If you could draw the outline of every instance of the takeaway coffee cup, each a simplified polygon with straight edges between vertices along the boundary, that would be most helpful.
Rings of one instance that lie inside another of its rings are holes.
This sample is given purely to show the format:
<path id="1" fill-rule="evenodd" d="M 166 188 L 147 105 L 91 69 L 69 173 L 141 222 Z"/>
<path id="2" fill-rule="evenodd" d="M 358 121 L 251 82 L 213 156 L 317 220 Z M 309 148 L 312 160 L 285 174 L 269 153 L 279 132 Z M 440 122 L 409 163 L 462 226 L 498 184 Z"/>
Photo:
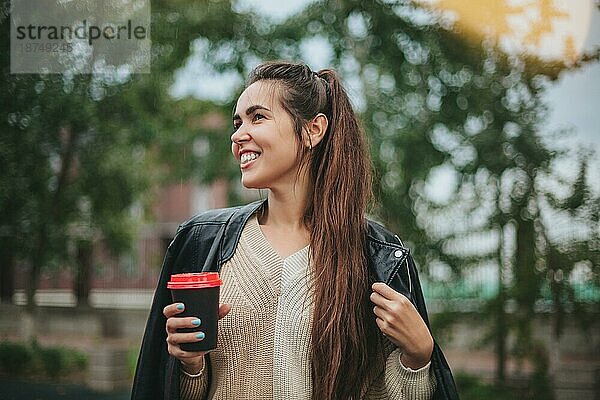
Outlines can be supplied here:
<path id="1" fill-rule="evenodd" d="M 174 302 L 180 302 L 185 304 L 185 309 L 177 316 L 186 317 L 196 317 L 201 320 L 201 324 L 196 328 L 180 328 L 178 332 L 204 332 L 205 338 L 199 342 L 185 343 L 180 344 L 180 348 L 185 351 L 208 351 L 216 348 L 217 340 L 217 331 L 220 287 L 222 283 L 217 272 L 205 272 L 203 273 L 188 273 L 171 275 L 171 279 L 167 284 L 167 288 L 171 290 L 172 297 Z"/>

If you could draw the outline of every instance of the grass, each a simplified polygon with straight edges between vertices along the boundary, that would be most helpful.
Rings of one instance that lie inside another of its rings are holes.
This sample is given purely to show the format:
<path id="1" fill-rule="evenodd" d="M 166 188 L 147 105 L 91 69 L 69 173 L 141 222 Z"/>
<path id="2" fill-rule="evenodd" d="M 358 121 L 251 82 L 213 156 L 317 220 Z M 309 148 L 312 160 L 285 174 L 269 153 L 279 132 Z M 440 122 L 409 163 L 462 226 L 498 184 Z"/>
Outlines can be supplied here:
<path id="1" fill-rule="evenodd" d="M 79 376 L 85 371 L 88 361 L 87 356 L 82 352 L 76 349 L 60 346 L 41 346 L 37 341 L 33 340 L 29 342 L 18 342 L 4 341 L 0 342 L 0 375 L 15 378 L 27 378 L 46 379 L 54 381 L 74 375 Z"/>

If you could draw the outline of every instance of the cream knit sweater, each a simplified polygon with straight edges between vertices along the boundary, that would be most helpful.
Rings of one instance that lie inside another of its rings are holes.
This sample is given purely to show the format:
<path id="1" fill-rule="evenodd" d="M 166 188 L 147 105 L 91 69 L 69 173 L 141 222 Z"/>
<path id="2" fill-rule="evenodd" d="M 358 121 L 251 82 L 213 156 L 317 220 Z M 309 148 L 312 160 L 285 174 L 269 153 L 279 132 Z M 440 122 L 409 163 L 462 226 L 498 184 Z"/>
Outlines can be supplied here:
<path id="1" fill-rule="evenodd" d="M 311 301 L 308 246 L 282 260 L 278 254 L 268 243 L 254 214 L 248 221 L 242 232 L 240 241 L 233 257 L 221 267 L 222 286 L 220 302 L 232 304 L 231 312 L 219 322 L 217 348 L 209 353 L 211 373 L 211 383 L 206 372 L 194 379 L 181 372 L 181 400 L 201 399 L 248 400 L 311 400 L 310 332 L 312 309 Z M 435 379 L 429 372 L 429 364 L 415 372 L 401 365 L 399 349 L 386 339 L 385 367 L 368 390 L 367 399 L 401 399 L 420 400 L 431 399 L 435 386 Z"/>

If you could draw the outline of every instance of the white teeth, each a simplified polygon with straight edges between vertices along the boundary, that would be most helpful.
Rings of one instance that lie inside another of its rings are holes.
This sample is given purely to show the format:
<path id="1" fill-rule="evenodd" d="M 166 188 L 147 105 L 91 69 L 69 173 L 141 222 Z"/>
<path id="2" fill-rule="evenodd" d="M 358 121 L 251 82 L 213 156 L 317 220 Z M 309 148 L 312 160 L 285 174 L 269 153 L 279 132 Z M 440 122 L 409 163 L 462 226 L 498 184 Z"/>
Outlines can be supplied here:
<path id="1" fill-rule="evenodd" d="M 241 163 L 245 163 L 255 159 L 260 155 L 257 153 L 252 152 L 248 152 L 243 154 L 242 153 L 241 160 L 240 158 Z"/>

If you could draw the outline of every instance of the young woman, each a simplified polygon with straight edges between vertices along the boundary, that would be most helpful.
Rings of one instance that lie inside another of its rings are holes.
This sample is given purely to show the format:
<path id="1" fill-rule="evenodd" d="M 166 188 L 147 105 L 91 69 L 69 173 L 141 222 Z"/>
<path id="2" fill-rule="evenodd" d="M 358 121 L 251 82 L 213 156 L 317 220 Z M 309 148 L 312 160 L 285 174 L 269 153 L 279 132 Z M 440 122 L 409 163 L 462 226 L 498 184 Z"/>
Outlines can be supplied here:
<path id="1" fill-rule="evenodd" d="M 240 207 L 206 211 L 182 225 L 167 251 L 138 362 L 132 398 L 211 399 L 458 399 L 450 369 L 430 332 L 426 311 L 414 261 L 397 237 L 364 216 L 371 198 L 371 165 L 365 135 L 361 129 L 337 74 L 329 69 L 314 72 L 304 64 L 271 61 L 254 68 L 238 101 L 233 115 L 232 153 L 240 165 L 242 183 L 246 188 L 268 189 L 268 198 Z M 178 317 L 185 305 L 171 302 L 166 283 L 172 273 L 219 270 L 222 280 L 218 346 L 211 353 L 181 351 L 179 344 L 202 340 L 203 334 L 177 332 L 179 328 L 198 327 L 199 319 Z"/>

